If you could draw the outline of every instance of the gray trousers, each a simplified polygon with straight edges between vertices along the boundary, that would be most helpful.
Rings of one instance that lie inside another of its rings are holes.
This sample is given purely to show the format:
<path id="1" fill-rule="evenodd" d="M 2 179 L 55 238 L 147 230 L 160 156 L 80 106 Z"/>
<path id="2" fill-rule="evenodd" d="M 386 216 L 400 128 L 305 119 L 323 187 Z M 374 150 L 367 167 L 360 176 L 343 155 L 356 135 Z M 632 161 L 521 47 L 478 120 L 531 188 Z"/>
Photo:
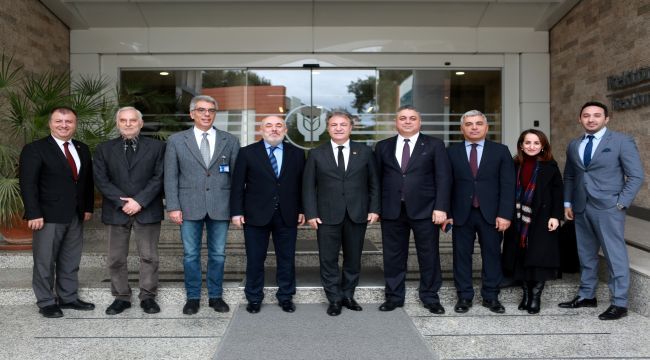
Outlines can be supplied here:
<path id="1" fill-rule="evenodd" d="M 34 263 L 32 285 L 37 301 L 37 305 L 41 308 L 57 303 L 57 295 L 60 303 L 69 303 L 78 299 L 78 273 L 82 250 L 83 234 L 83 223 L 74 216 L 70 224 L 45 223 L 42 229 L 33 232 L 33 257 Z"/>
<path id="2" fill-rule="evenodd" d="M 607 263 L 609 275 L 608 284 L 611 296 L 611 303 L 616 306 L 627 307 L 630 278 L 629 261 L 624 236 L 625 212 L 613 207 L 609 209 L 596 209 L 588 201 L 584 213 L 575 213 L 575 221 L 578 253 L 581 266 L 581 282 L 578 295 L 584 298 L 595 298 L 598 281 L 598 267 L 599 259 L 598 250 L 602 249 Z"/>
<path id="3" fill-rule="evenodd" d="M 159 263 L 158 248 L 161 223 L 143 224 L 131 217 L 128 223 L 123 225 L 106 225 L 108 234 L 108 265 L 111 282 L 111 293 L 118 300 L 131 301 L 132 292 L 128 282 L 128 275 L 127 260 L 129 248 L 129 241 L 132 229 L 137 247 L 140 260 L 139 265 L 139 300 L 155 298 L 159 281 L 158 272 Z"/>

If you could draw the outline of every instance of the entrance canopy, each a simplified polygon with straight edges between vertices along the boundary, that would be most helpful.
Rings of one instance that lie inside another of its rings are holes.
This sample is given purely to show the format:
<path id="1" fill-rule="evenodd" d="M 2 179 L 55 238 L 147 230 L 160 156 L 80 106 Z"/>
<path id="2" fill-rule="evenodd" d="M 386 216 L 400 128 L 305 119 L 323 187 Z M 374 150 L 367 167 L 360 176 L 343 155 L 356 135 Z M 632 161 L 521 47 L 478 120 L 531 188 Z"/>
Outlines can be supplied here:
<path id="1" fill-rule="evenodd" d="M 241 0 L 237 1 L 215 0 L 186 1 L 175 0 L 40 0 L 73 30 L 96 28 L 200 27 L 250 27 L 303 26 L 326 27 L 353 26 L 357 27 L 394 26 L 419 27 L 423 26 L 488 28 L 493 27 L 529 28 L 536 31 L 547 31 L 580 0 L 425 0 L 407 1 L 385 0 L 376 1 L 362 0 L 355 1 L 341 0 L 287 0 L 283 1 L 265 0 Z"/>

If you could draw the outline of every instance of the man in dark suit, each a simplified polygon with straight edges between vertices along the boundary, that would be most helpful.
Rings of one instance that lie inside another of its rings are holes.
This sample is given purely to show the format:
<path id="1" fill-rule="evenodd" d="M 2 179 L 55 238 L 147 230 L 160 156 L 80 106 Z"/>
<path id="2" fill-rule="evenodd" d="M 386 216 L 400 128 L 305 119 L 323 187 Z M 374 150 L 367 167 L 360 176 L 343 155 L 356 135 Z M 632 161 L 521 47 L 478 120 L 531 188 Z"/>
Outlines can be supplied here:
<path id="1" fill-rule="evenodd" d="M 439 226 L 446 220 L 449 207 L 451 184 L 451 171 L 444 143 L 440 140 L 420 133 L 421 119 L 419 112 L 413 106 L 404 106 L 397 111 L 396 122 L 398 135 L 379 142 L 376 146 L 375 151 L 381 183 L 382 236 L 386 301 L 379 307 L 379 311 L 391 311 L 404 305 L 406 278 L 410 231 L 413 231 L 420 270 L 419 296 L 425 308 L 436 314 L 443 314 L 445 311 L 439 300 L 438 292 L 442 283 L 441 269 L 439 255 Z"/>
<path id="2" fill-rule="evenodd" d="M 608 266 L 610 277 L 608 283 L 611 295 L 611 304 L 606 311 L 599 315 L 600 320 L 616 320 L 627 315 L 628 290 L 630 281 L 628 256 L 624 236 L 624 230 L 626 211 L 643 184 L 644 172 L 638 149 L 633 138 L 627 135 L 609 130 L 606 126 L 609 120 L 607 106 L 598 102 L 588 102 L 582 106 L 579 121 L 586 133 L 571 141 L 567 149 L 567 157 L 564 173 L 564 183 L 565 217 L 570 220 L 575 219 L 576 234 L 581 270 L 581 281 L 578 293 L 573 300 L 558 304 L 564 308 L 597 307 L 597 301 L 595 296 L 598 282 L 599 249 L 602 248 Z"/>
<path id="3" fill-rule="evenodd" d="M 194 127 L 174 134 L 167 139 L 164 169 L 164 186 L 167 212 L 171 221 L 179 225 L 184 249 L 184 272 L 187 301 L 183 309 L 183 314 L 192 315 L 199 311 L 200 305 L 202 277 L 201 256 L 202 233 L 205 225 L 208 259 L 206 279 L 209 299 L 208 305 L 218 312 L 229 312 L 229 306 L 223 299 L 223 282 L 225 259 L 225 251 L 230 215 L 229 204 L 232 172 L 240 146 L 238 138 L 224 131 L 216 129 L 213 125 L 217 111 L 217 102 L 210 96 L 200 95 L 194 97 L 190 103 L 190 115 L 194 122 Z"/>
<path id="4" fill-rule="evenodd" d="M 462 115 L 460 128 L 465 140 L 450 147 L 448 153 L 452 169 L 453 179 L 451 209 L 450 218 L 444 224 L 453 223 L 453 263 L 454 281 L 457 291 L 458 300 L 454 308 L 457 313 L 466 313 L 472 305 L 474 294 L 472 282 L 472 257 L 475 239 L 477 234 L 481 250 L 482 264 L 482 282 L 481 293 L 483 306 L 496 313 L 504 313 L 505 309 L 498 299 L 500 283 L 502 279 L 501 260 L 501 242 L 504 232 L 510 225 L 513 216 L 515 197 L 515 177 L 514 164 L 507 146 L 487 140 L 488 122 L 484 114 L 476 110 L 471 110 Z"/>
<path id="5" fill-rule="evenodd" d="M 131 307 L 131 289 L 128 283 L 127 259 L 131 232 L 133 230 L 140 260 L 139 275 L 140 292 L 139 293 L 140 305 L 147 314 L 159 313 L 160 309 L 155 300 L 158 286 L 158 244 L 163 214 L 162 192 L 163 182 L 163 167 L 165 144 L 157 140 L 139 136 L 143 124 L 142 113 L 133 107 L 123 107 L 116 112 L 116 123 L 121 137 L 101 143 L 97 146 L 93 163 L 95 183 L 103 195 L 102 210 L 102 222 L 106 225 L 108 238 L 108 266 L 111 279 L 111 291 L 116 300 L 106 309 L 106 314 L 113 315 L 118 314 Z"/>
<path id="6" fill-rule="evenodd" d="M 295 251 L 297 232 L 297 225 L 301 225 L 305 222 L 302 210 L 301 195 L 302 177 L 305 160 L 304 151 L 289 143 L 283 142 L 287 129 L 285 122 L 282 118 L 275 116 L 267 116 L 261 122 L 262 140 L 242 148 L 238 155 L 233 176 L 230 202 L 232 222 L 238 228 L 244 227 L 247 261 L 245 293 L 248 303 L 246 308 L 249 313 L 259 313 L 264 295 L 264 265 L 269 243 L 269 235 L 273 236 L 277 270 L 276 277 L 278 288 L 276 296 L 283 311 L 293 313 L 295 308 L 292 298 L 295 293 Z"/>
<path id="7" fill-rule="evenodd" d="M 63 316 L 61 309 L 94 310 L 94 305 L 78 298 L 78 273 L 81 257 L 83 237 L 83 222 L 91 219 L 93 210 L 94 192 L 91 158 L 87 145 L 72 139 L 77 126 L 77 115 L 73 109 L 66 107 L 57 107 L 50 114 L 49 124 L 51 135 L 26 145 L 21 152 L 19 165 L 20 171 L 19 178 L 22 197 L 29 228 L 33 230 L 33 253 L 34 263 L 32 283 L 40 313 L 45 317 L 54 318 Z"/>
<path id="8" fill-rule="evenodd" d="M 317 230 L 321 279 L 329 303 L 327 314 L 334 316 L 339 315 L 343 306 L 355 311 L 362 311 L 361 307 L 354 299 L 354 292 L 359 280 L 362 250 L 367 224 L 378 220 L 380 210 L 379 183 L 375 162 L 370 147 L 349 140 L 353 124 L 349 114 L 337 111 L 330 114 L 327 120 L 327 129 L 332 140 L 310 151 L 303 176 L 303 199 L 305 215 L 311 227 Z M 339 252 L 342 246 L 343 252 L 343 269 L 341 277 L 338 264 Z"/>

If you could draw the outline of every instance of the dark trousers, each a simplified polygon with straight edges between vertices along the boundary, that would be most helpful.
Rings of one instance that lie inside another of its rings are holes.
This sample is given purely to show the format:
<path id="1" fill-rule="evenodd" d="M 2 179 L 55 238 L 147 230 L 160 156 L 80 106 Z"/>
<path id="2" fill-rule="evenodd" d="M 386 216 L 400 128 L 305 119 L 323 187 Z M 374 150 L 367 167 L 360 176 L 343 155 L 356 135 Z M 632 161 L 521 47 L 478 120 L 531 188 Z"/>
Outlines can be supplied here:
<path id="1" fill-rule="evenodd" d="M 131 301 L 132 292 L 128 282 L 128 273 L 127 262 L 129 247 L 129 243 L 132 229 L 137 248 L 140 261 L 139 268 L 139 300 L 156 297 L 159 277 L 158 272 L 159 263 L 158 248 L 161 225 L 160 222 L 149 224 L 141 224 L 135 218 L 131 217 L 128 223 L 123 225 L 106 225 L 108 237 L 108 267 L 111 280 L 111 293 L 118 300 Z"/>
<path id="2" fill-rule="evenodd" d="M 502 279 L 501 260 L 501 248 L 502 234 L 497 231 L 494 224 L 489 224 L 483 217 L 479 208 L 473 208 L 465 224 L 460 226 L 454 225 L 452 234 L 453 246 L 453 263 L 454 281 L 457 292 L 458 298 L 471 300 L 475 296 L 472 281 L 472 258 L 475 238 L 477 233 L 481 251 L 482 263 L 482 281 L 481 296 L 486 300 L 493 300 L 498 299 L 499 285 Z"/>
<path id="3" fill-rule="evenodd" d="M 34 262 L 32 286 L 37 300 L 37 305 L 41 308 L 55 304 L 58 296 L 59 302 L 66 303 L 72 302 L 78 299 L 78 273 L 82 251 L 83 233 L 83 223 L 75 216 L 69 224 L 45 223 L 43 228 L 33 232 L 33 258 Z"/>
<path id="4" fill-rule="evenodd" d="M 343 222 L 339 224 L 319 224 L 317 234 L 319 253 L 321 282 L 329 302 L 341 301 L 343 297 L 353 297 L 355 289 L 358 284 L 361 267 L 361 256 L 367 223 L 354 223 L 346 212 Z M 342 275 L 339 269 L 338 260 L 341 247 L 343 251 L 343 258 Z"/>
<path id="5" fill-rule="evenodd" d="M 391 220 L 382 219 L 381 224 L 382 233 L 383 255 L 386 300 L 402 304 L 405 298 L 405 281 L 407 270 L 410 231 L 413 231 L 420 272 L 419 297 L 423 303 L 439 302 L 438 292 L 442 284 L 441 270 L 439 252 L 439 226 L 434 224 L 430 218 L 417 220 L 409 219 L 403 203 L 399 219 Z"/>
<path id="6" fill-rule="evenodd" d="M 264 297 L 264 264 L 266 259 L 269 242 L 269 236 L 272 235 L 275 250 L 277 271 L 276 278 L 278 289 L 276 296 L 279 302 L 291 300 L 296 291 L 295 270 L 295 254 L 297 231 L 297 225 L 288 226 L 284 223 L 280 211 L 276 210 L 269 224 L 262 226 L 244 225 L 244 231 L 247 260 L 245 291 L 246 299 L 250 302 L 261 302 Z"/>

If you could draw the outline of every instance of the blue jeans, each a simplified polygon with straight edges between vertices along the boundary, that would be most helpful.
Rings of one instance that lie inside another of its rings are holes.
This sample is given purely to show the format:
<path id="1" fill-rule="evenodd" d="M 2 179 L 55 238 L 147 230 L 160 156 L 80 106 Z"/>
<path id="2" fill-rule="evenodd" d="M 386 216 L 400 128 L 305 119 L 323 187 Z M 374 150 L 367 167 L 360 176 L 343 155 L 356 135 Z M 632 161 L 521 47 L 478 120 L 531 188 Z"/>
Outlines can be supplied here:
<path id="1" fill-rule="evenodd" d="M 207 284 L 209 298 L 213 298 L 222 297 L 223 288 L 222 285 L 224 273 L 225 253 L 225 246 L 229 221 L 225 220 L 212 220 L 207 216 L 201 220 L 183 220 L 181 227 L 181 234 L 184 250 L 184 276 L 187 299 L 200 299 L 201 295 L 202 274 L 201 267 L 201 250 L 203 226 L 205 223 L 207 238 L 208 259 L 206 280 Z"/>

